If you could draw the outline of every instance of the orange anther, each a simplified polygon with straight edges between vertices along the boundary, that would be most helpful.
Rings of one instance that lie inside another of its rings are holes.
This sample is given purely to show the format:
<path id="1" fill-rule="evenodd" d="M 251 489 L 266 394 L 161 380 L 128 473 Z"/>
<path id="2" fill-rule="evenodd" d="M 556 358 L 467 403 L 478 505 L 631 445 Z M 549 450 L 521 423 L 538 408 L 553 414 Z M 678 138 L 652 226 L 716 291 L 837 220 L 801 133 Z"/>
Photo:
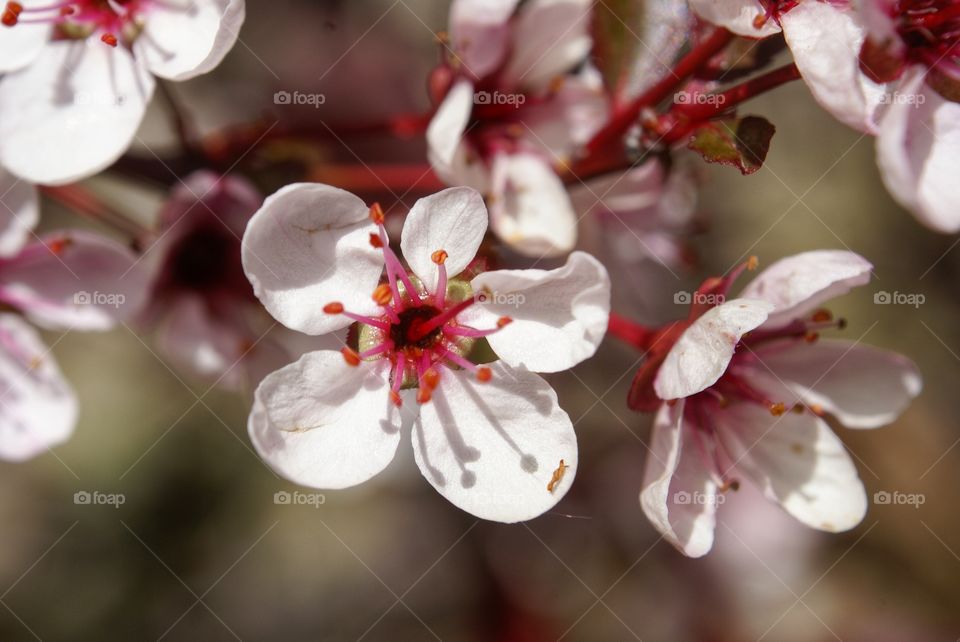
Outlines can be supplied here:
<path id="1" fill-rule="evenodd" d="M 328 314 L 340 314 L 344 312 L 344 307 L 342 303 L 338 302 L 331 302 L 323 307 L 323 311 Z"/>
<path id="2" fill-rule="evenodd" d="M 815 332 L 809 332 L 804 336 L 804 340 L 808 343 L 815 343 L 819 338 L 819 333 Z"/>
<path id="3" fill-rule="evenodd" d="M 440 377 L 439 372 L 433 368 L 429 368 L 424 373 L 422 379 L 425 386 L 431 390 L 436 389 L 439 383 Z"/>
<path id="4" fill-rule="evenodd" d="M 505 316 L 499 318 L 497 322 L 497 327 L 502 328 L 508 325 L 513 322 L 513 318 Z"/>
<path id="5" fill-rule="evenodd" d="M 352 349 L 348 347 L 345 347 L 340 350 L 344 358 L 344 359 L 349 366 L 355 367 L 359 365 L 361 361 L 360 356 Z"/>
<path id="6" fill-rule="evenodd" d="M 393 297 L 391 288 L 390 288 L 389 284 L 384 283 L 377 286 L 373 293 L 372 298 L 379 306 L 384 306 L 391 302 Z"/>
<path id="7" fill-rule="evenodd" d="M 369 214 L 370 218 L 375 224 L 380 225 L 384 224 L 385 217 L 384 213 L 379 203 L 375 203 L 370 206 L 369 210 Z"/>
<path id="8" fill-rule="evenodd" d="M 812 321 L 817 322 L 826 322 L 831 321 L 833 317 L 831 312 L 826 309 L 822 308 L 815 311 L 812 316 Z"/>
<path id="9" fill-rule="evenodd" d="M 786 411 L 786 405 L 782 402 L 777 402 L 769 404 L 769 409 L 770 413 L 774 416 L 779 416 L 783 415 Z"/>
<path id="10" fill-rule="evenodd" d="M 417 401 L 420 405 L 428 402 L 432 399 L 432 391 L 428 388 L 422 387 L 418 389 L 417 397 Z"/>
<path id="11" fill-rule="evenodd" d="M 374 233 L 370 233 L 369 241 L 371 246 L 375 248 L 379 249 L 383 247 L 383 242 L 379 234 Z"/>
<path id="12" fill-rule="evenodd" d="M 757 256 L 753 255 L 748 258 L 746 265 L 746 270 L 752 271 L 756 269 L 759 265 L 759 260 Z"/>
<path id="13" fill-rule="evenodd" d="M 439 249 L 431 254 L 431 259 L 435 264 L 440 265 L 444 264 L 448 257 L 448 253 L 443 249 Z"/>
<path id="14" fill-rule="evenodd" d="M 101 36 L 101 41 L 108 45 L 115 48 L 118 44 L 118 40 L 116 36 L 110 33 L 106 33 Z"/>
<path id="15" fill-rule="evenodd" d="M 491 369 L 488 367 L 481 367 L 477 369 L 476 374 L 477 380 L 483 383 L 489 382 L 492 378 L 493 374 Z"/>
<path id="16" fill-rule="evenodd" d="M 394 405 L 398 407 L 402 407 L 402 399 L 398 392 L 391 390 L 390 393 L 390 398 Z"/>

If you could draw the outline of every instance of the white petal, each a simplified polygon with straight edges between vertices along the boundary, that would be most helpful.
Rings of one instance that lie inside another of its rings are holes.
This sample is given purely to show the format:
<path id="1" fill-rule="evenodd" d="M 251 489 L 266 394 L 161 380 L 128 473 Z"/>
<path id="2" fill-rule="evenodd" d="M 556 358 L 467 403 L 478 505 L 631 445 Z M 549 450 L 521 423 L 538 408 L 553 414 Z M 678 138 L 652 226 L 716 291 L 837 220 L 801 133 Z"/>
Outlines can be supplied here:
<path id="1" fill-rule="evenodd" d="M 760 39 L 778 33 L 780 29 L 775 20 L 770 18 L 759 30 L 754 25 L 754 19 L 759 15 L 764 15 L 766 11 L 761 3 L 756 0 L 689 0 L 690 6 L 700 17 L 709 22 L 727 29 L 736 34 L 748 37 Z"/>
<path id="2" fill-rule="evenodd" d="M 486 338 L 503 362 L 538 372 L 556 372 L 568 369 L 593 355 L 605 334 L 609 318 L 610 300 L 610 280 L 605 267 L 590 255 L 582 252 L 573 252 L 563 267 L 548 271 L 531 269 L 493 271 L 480 274 L 472 280 L 471 287 L 481 300 L 462 314 L 460 318 L 466 324 L 482 329 L 495 327 L 501 317 L 509 317 L 514 321 Z"/>
<path id="3" fill-rule="evenodd" d="M 448 255 L 445 264 L 448 277 L 455 277 L 473 260 L 486 232 L 488 219 L 487 209 L 479 192 L 467 187 L 450 188 L 418 200 L 408 213 L 401 235 L 401 250 L 409 266 L 431 293 L 437 287 L 438 267 L 431 259 L 431 255 L 438 250 L 445 250 Z"/>
<path id="4" fill-rule="evenodd" d="M 377 230 L 369 218 L 368 208 L 361 199 L 343 190 L 328 185 L 301 183 L 286 186 L 266 199 L 262 207 L 251 219 L 243 238 L 242 257 L 245 272 L 257 296 L 271 314 L 287 327 L 309 334 L 324 334 L 350 325 L 350 320 L 342 316 L 327 315 L 321 310 L 327 303 L 340 302 L 350 311 L 360 314 L 376 309 L 370 297 L 383 271 L 382 255 L 370 245 L 369 235 Z"/>
<path id="5" fill-rule="evenodd" d="M 671 406 L 663 404 L 657 414 L 653 425 L 640 496 L 641 506 L 645 514 L 664 538 L 688 557 L 702 557 L 712 548 L 716 520 L 715 515 L 718 503 L 717 486 L 702 463 L 693 443 L 685 447 L 690 452 L 684 452 L 683 440 L 696 438 L 694 434 L 683 435 L 683 415 L 684 401 Z"/>
<path id="6" fill-rule="evenodd" d="M 125 49 L 106 46 L 95 37 L 82 42 L 60 41 L 48 45 L 32 65 L 4 77 L 0 84 L 0 162 L 15 174 L 33 183 L 58 184 L 72 182 L 96 173 L 110 165 L 124 153 L 132 142 L 154 89 L 154 78 L 140 67 Z"/>
<path id="7" fill-rule="evenodd" d="M 36 188 L 32 185 L 18 179 L 0 167 L 0 257 L 8 257 L 18 253 L 30 236 L 39 219 L 39 200 Z"/>
<path id="8" fill-rule="evenodd" d="M 40 54 L 42 50 L 50 41 L 52 25 L 48 23 L 32 23 L 23 21 L 11 28 L 0 26 L 0 74 L 6 73 L 20 69 L 33 62 Z M 21 0 L 20 4 L 26 9 L 51 4 L 46 0 Z"/>
<path id="9" fill-rule="evenodd" d="M 798 400 L 820 406 L 849 428 L 874 428 L 893 422 L 922 390 L 922 379 L 915 365 L 907 358 L 900 354 L 846 341 L 822 339 L 812 344 L 800 340 L 786 349 L 771 345 L 769 350 L 758 350 L 758 355 L 762 363 L 755 369 L 763 376 L 770 377 L 769 371 L 794 392 L 797 399 L 777 399 L 789 405 Z"/>
<path id="10" fill-rule="evenodd" d="M 774 418 L 766 408 L 753 403 L 735 403 L 714 415 L 719 439 L 734 464 L 733 473 L 741 473 L 760 488 L 768 498 L 778 502 L 794 517 L 810 527 L 831 532 L 850 530 L 863 519 L 867 506 L 865 491 L 856 469 L 841 441 L 823 421 L 809 413 L 799 414 L 791 412 Z"/>
<path id="11" fill-rule="evenodd" d="M 559 88 L 552 92 L 548 100 L 523 106 L 523 135 L 525 140 L 537 147 L 541 147 L 544 155 L 558 161 L 568 161 L 580 145 L 585 144 L 606 122 L 609 110 L 607 97 L 604 92 L 602 77 L 594 67 L 588 66 L 576 75 L 564 76 Z"/>
<path id="12" fill-rule="evenodd" d="M 741 293 L 742 297 L 762 299 L 774 303 L 775 309 L 764 326 L 769 328 L 782 326 L 815 310 L 824 302 L 848 292 L 854 287 L 866 284 L 870 278 L 872 266 L 866 259 L 852 252 L 837 250 L 816 250 L 802 253 L 781 259 L 762 271 Z"/>
<path id="13" fill-rule="evenodd" d="M 877 143 L 878 162 L 885 185 L 898 202 L 913 212 L 920 221 L 937 231 L 951 233 L 960 231 L 960 192 L 956 184 L 960 167 L 960 104 L 948 101 L 923 83 L 923 69 L 915 68 L 907 72 L 893 95 L 894 99 L 883 117 Z"/>
<path id="14" fill-rule="evenodd" d="M 217 66 L 234 45 L 245 17 L 245 0 L 182 0 L 178 2 L 156 3 L 150 7 L 143 31 L 134 43 L 134 53 L 154 75 L 173 80 L 185 80 L 209 72 Z"/>
<path id="15" fill-rule="evenodd" d="M 258 453 L 278 474 L 298 484 L 315 488 L 338 489 L 360 484 L 380 472 L 392 461 L 400 439 L 401 413 L 390 400 L 388 379 L 389 361 L 365 362 L 357 367 L 348 367 L 339 351 L 319 351 L 306 354 L 297 361 L 267 376 L 258 387 L 248 423 L 250 437 Z"/>
<path id="16" fill-rule="evenodd" d="M 427 129 L 426 138 L 428 145 L 428 158 L 433 168 L 442 179 L 449 183 L 460 183 L 456 177 L 456 156 L 459 148 L 474 105 L 474 93 L 472 83 L 467 80 L 461 80 L 452 87 L 432 118 Z"/>
<path id="17" fill-rule="evenodd" d="M 577 219 L 563 184 L 548 162 L 537 155 L 523 153 L 498 155 L 493 162 L 493 194 L 490 207 L 491 227 L 496 234 L 518 252 L 539 258 L 563 255 L 574 248 L 577 235 Z"/>
<path id="18" fill-rule="evenodd" d="M 76 399 L 49 351 L 35 331 L 18 316 L 3 313 L 0 317 L 0 459 L 18 461 L 29 459 L 67 440 L 74 430 L 78 411 Z"/>
<path id="19" fill-rule="evenodd" d="M 477 78 L 481 78 L 493 71 L 498 67 L 508 49 L 510 32 L 509 20 L 520 0 L 454 0 L 450 8 L 449 25 L 450 29 L 451 47 L 468 73 Z"/>
<path id="20" fill-rule="evenodd" d="M 654 388 L 660 399 L 669 400 L 683 398 L 700 392 L 712 385 L 723 375 L 743 334 L 761 326 L 773 309 L 773 305 L 765 301 L 743 298 L 728 301 L 707 311 L 687 328 L 671 349 L 660 368 L 654 382 Z"/>
<path id="21" fill-rule="evenodd" d="M 138 262 L 135 254 L 127 246 L 92 232 L 81 230 L 73 230 L 47 234 L 41 239 L 25 247 L 20 254 L 0 265 L 0 299 L 20 309 L 35 323 L 49 329 L 108 330 L 119 322 L 131 319 L 143 308 L 148 291 L 148 275 L 146 266 Z"/>
<path id="22" fill-rule="evenodd" d="M 859 70 L 859 55 L 866 33 L 856 19 L 854 9 L 841 9 L 824 2 L 802 2 L 781 16 L 783 32 L 799 70 L 818 102 L 841 122 L 862 132 L 877 133 L 876 112 L 885 91 L 884 86 L 873 82 Z"/>
<path id="23" fill-rule="evenodd" d="M 556 77 L 574 68 L 585 59 L 591 49 L 590 22 L 591 0 L 529 0 L 521 9 L 515 22 L 510 56 L 503 74 L 503 81 L 509 86 L 536 90 L 544 88 Z"/>
<path id="24" fill-rule="evenodd" d="M 478 384 L 470 374 L 463 371 L 445 371 L 431 401 L 421 406 L 421 416 L 413 431 L 413 444 L 416 461 L 425 477 L 441 494 L 458 507 L 480 518 L 509 523 L 532 519 L 552 508 L 566 493 L 573 481 L 578 463 L 576 438 L 570 418 L 558 405 L 556 394 L 546 381 L 535 374 L 496 363 L 491 365 L 493 380 Z M 567 467 L 551 493 L 548 488 L 562 461 Z"/>

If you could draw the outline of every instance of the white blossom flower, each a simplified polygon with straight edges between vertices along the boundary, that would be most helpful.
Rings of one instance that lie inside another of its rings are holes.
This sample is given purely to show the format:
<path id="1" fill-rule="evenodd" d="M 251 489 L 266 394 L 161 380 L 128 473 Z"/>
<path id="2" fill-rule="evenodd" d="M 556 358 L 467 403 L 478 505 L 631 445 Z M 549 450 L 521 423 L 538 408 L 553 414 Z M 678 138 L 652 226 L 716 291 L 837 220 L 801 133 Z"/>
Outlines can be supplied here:
<path id="1" fill-rule="evenodd" d="M 449 85 L 427 131 L 429 158 L 436 173 L 448 184 L 472 186 L 490 196 L 490 225 L 495 234 L 521 253 L 538 256 L 555 256 L 570 252 L 577 240 L 577 218 L 558 173 L 579 146 L 587 142 L 605 121 L 607 105 L 598 71 L 588 66 L 573 74 L 585 60 L 590 48 L 590 0 L 531 0 L 514 13 L 518 0 L 455 0 L 450 12 L 450 45 L 454 58 L 442 69 Z"/>
<path id="2" fill-rule="evenodd" d="M 180 82 L 214 69 L 234 44 L 245 13 L 244 0 L 78 0 L 52 3 L 46 0 L 7 2 L 0 31 L 0 140 L 0 163 L 13 173 L 36 184 L 62 184 L 90 176 L 114 163 L 132 143 L 154 89 L 154 76 Z"/>
<path id="3" fill-rule="evenodd" d="M 903 356 L 850 341 L 818 339 L 820 330 L 845 325 L 820 307 L 826 301 L 868 281 L 872 266 L 858 255 L 843 251 L 812 251 L 780 260 L 749 283 L 738 298 L 719 303 L 740 269 L 727 278 L 708 281 L 697 294 L 689 319 L 665 329 L 650 368 L 641 369 L 635 384 L 651 390 L 634 393 L 634 405 L 652 409 L 651 400 L 659 399 L 640 501 L 646 515 L 667 540 L 688 556 L 704 556 L 713 545 L 716 511 L 728 490 L 737 488 L 742 480 L 753 484 L 796 519 L 812 528 L 834 532 L 851 529 L 862 520 L 868 502 L 852 458 L 823 418 L 830 416 L 849 428 L 871 429 L 892 422 L 921 390 L 921 378 L 914 365 Z"/>
<path id="4" fill-rule="evenodd" d="M 259 453 L 279 474 L 302 485 L 328 489 L 349 487 L 375 476 L 392 460 L 401 437 L 401 406 L 407 407 L 414 424 L 411 436 L 416 462 L 427 480 L 453 504 L 479 517 L 508 523 L 532 518 L 551 508 L 567 492 L 577 469 L 577 447 L 573 426 L 548 383 L 535 373 L 563 371 L 591 356 L 605 333 L 609 310 L 609 280 L 605 269 L 589 255 L 574 252 L 563 267 L 552 270 L 507 270 L 478 273 L 473 261 L 487 228 L 487 212 L 479 192 L 464 187 L 448 189 L 417 201 L 405 220 L 400 243 L 409 273 L 390 247 L 379 206 L 369 207 L 352 194 L 327 185 L 296 184 L 274 193 L 250 222 L 243 243 L 243 265 L 259 299 L 278 320 L 290 328 L 312 334 L 328 333 L 351 325 L 352 344 L 341 351 L 316 351 L 266 377 L 258 388 L 249 422 L 250 437 Z"/>
<path id="5" fill-rule="evenodd" d="M 0 302 L 6 311 L 0 314 L 0 459 L 18 461 L 33 457 L 66 440 L 73 432 L 78 410 L 75 396 L 41 338 L 27 321 L 51 330 L 104 330 L 135 314 L 143 301 L 144 282 L 142 273 L 134 269 L 135 257 L 131 251 L 115 242 L 86 231 L 60 231 L 37 237 L 32 231 L 39 217 L 38 199 L 35 188 L 22 182 L 0 169 Z"/>

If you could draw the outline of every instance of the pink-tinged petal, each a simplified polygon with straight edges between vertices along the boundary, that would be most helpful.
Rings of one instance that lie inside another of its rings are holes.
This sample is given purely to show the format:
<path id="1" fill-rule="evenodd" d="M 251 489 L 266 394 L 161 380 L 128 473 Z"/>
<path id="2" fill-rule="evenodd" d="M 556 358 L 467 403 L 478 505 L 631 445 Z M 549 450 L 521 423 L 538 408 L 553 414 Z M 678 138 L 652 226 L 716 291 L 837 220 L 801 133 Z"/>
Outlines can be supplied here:
<path id="1" fill-rule="evenodd" d="M 1 314 L 0 319 L 0 460 L 21 461 L 34 457 L 67 440 L 74 430 L 78 412 L 77 403 L 73 392 L 63 377 L 56 363 L 36 331 L 20 318 L 11 314 Z"/>
<path id="2" fill-rule="evenodd" d="M 22 21 L 13 27 L 0 26 L 0 74 L 16 71 L 26 66 L 36 60 L 42 50 L 49 42 L 52 30 L 52 25 L 48 23 L 33 23 Z M 50 4 L 47 0 L 21 0 L 20 4 L 26 9 Z"/>
<path id="3" fill-rule="evenodd" d="M 348 366 L 338 351 L 319 351 L 306 354 L 297 361 L 267 376 L 257 388 L 248 424 L 249 433 L 254 447 L 268 465 L 281 476 L 303 486 L 326 489 L 339 489 L 361 484 L 383 470 L 394 458 L 401 434 L 401 411 L 389 400 L 389 362 L 365 362 L 356 368 Z"/>
<path id="4" fill-rule="evenodd" d="M 577 219 L 563 183 L 546 160 L 534 154 L 499 154 L 494 160 L 492 173 L 493 191 L 490 206 L 490 220 L 492 231 L 519 253 L 540 258 L 564 255 L 575 247 L 577 232 Z"/>
<path id="5" fill-rule="evenodd" d="M 563 267 L 552 270 L 525 269 L 486 272 L 474 278 L 470 284 L 480 301 L 461 315 L 460 320 L 472 327 L 484 329 L 497 327 L 498 318 L 509 317 L 513 321 L 486 338 L 490 345 L 504 363 L 538 372 L 557 372 L 571 368 L 594 354 L 605 334 L 609 318 L 610 300 L 610 280 L 606 270 L 594 257 L 582 252 L 573 252 Z"/>
<path id="6" fill-rule="evenodd" d="M 445 370 L 431 401 L 421 406 L 420 419 L 414 426 L 412 438 L 416 463 L 431 485 L 457 507 L 482 519 L 510 523 L 532 519 L 554 507 L 570 488 L 578 466 L 576 437 L 570 419 L 559 406 L 556 394 L 547 382 L 538 375 L 497 362 L 490 365 L 493 375 L 491 382 L 479 383 L 469 372 Z"/>
<path id="7" fill-rule="evenodd" d="M 578 147 L 584 144 L 605 124 L 609 110 L 600 74 L 594 67 L 588 66 L 576 75 L 563 77 L 563 82 L 551 95 L 549 100 L 524 106 L 523 115 L 523 136 L 532 146 L 542 148 L 543 155 L 557 161 L 569 161 Z"/>
<path id="8" fill-rule="evenodd" d="M 208 170 L 201 170 L 190 174 L 174 186 L 160 213 L 159 228 L 164 232 L 176 226 L 174 233 L 181 235 L 195 226 L 190 223 L 206 223 L 214 216 L 224 227 L 225 233 L 240 240 L 252 215 L 264 202 L 264 196 L 246 179 L 233 175 L 222 176 Z"/>
<path id="9" fill-rule="evenodd" d="M 443 180 L 452 184 L 459 184 L 457 168 L 457 155 L 462 146 L 462 139 L 474 105 L 474 92 L 472 83 L 467 80 L 461 80 L 452 87 L 437 110 L 428 126 L 426 137 L 428 145 L 428 157 L 432 167 Z"/>
<path id="10" fill-rule="evenodd" d="M 382 254 L 370 245 L 370 235 L 378 230 L 369 218 L 368 207 L 362 200 L 346 191 L 327 185 L 302 183 L 287 186 L 270 196 L 249 222 L 242 244 L 242 259 L 245 272 L 257 296 L 271 314 L 287 327 L 308 334 L 324 334 L 348 326 L 352 321 L 344 316 L 324 314 L 323 308 L 327 303 L 340 302 L 351 312 L 362 314 L 376 310 L 371 295 L 379 280 L 383 267 Z"/>
<path id="11" fill-rule="evenodd" d="M 690 0 L 690 7 L 703 19 L 718 26 L 723 27 L 736 34 L 747 37 L 761 39 L 779 32 L 780 28 L 774 19 L 767 20 L 760 28 L 756 27 L 754 22 L 757 17 L 765 15 L 766 11 L 762 4 L 756 0 Z"/>
<path id="12" fill-rule="evenodd" d="M 734 354 L 742 335 L 762 325 L 774 307 L 770 302 L 747 298 L 741 298 L 729 301 L 710 309 L 693 322 L 684 332 L 671 349 L 660 368 L 654 381 L 655 392 L 661 399 L 668 400 L 684 398 L 702 391 L 712 385 L 722 376 Z"/>
<path id="13" fill-rule="evenodd" d="M 0 257 L 9 257 L 19 252 L 29 238 L 39 219 L 39 200 L 36 188 L 32 185 L 18 179 L 0 167 Z"/>
<path id="14" fill-rule="evenodd" d="M 479 79 L 494 71 L 500 64 L 508 50 L 510 33 L 509 20 L 520 0 L 454 0 L 450 8 L 449 24 L 450 36 L 450 46 L 466 72 L 475 78 Z"/>
<path id="15" fill-rule="evenodd" d="M 5 76 L 0 84 L 0 163 L 19 177 L 37 184 L 61 184 L 76 181 L 96 173 L 109 166 L 125 152 L 133 140 L 155 86 L 154 78 L 142 68 L 124 48 L 106 46 L 95 37 L 81 41 L 66 40 L 50 43 L 31 66 Z"/>
<path id="16" fill-rule="evenodd" d="M 143 308 L 148 292 L 148 271 L 129 248 L 113 240 L 88 231 L 72 230 L 51 233 L 25 247 L 21 253 L 0 265 L 0 299 L 19 309 L 36 324 L 50 329 L 106 330 L 132 318 Z"/>
<path id="17" fill-rule="evenodd" d="M 761 363 L 753 367 L 759 376 L 776 378 L 793 391 L 796 397 L 789 399 L 776 399 L 790 405 L 800 400 L 811 406 L 818 406 L 833 415 L 844 425 L 851 428 L 875 428 L 893 422 L 922 390 L 922 378 L 916 366 L 907 358 L 897 353 L 847 341 L 822 339 L 812 344 L 799 340 L 786 347 L 774 345 L 757 353 Z"/>
<path id="18" fill-rule="evenodd" d="M 770 315 L 764 327 L 772 328 L 785 325 L 814 311 L 825 302 L 849 292 L 852 288 L 868 283 L 871 275 L 872 266 L 866 259 L 852 252 L 837 250 L 816 250 L 802 253 L 781 259 L 766 268 L 742 290 L 741 296 L 769 301 L 775 305 L 775 311 Z"/>
<path id="19" fill-rule="evenodd" d="M 900 204 L 913 212 L 920 221 L 935 230 L 949 234 L 960 230 L 960 192 L 957 188 L 957 177 L 960 173 L 960 104 L 946 100 L 924 83 L 923 70 L 917 67 L 908 71 L 895 91 L 892 102 L 882 119 L 877 144 L 878 163 L 884 183 L 889 191 Z"/>
<path id="20" fill-rule="evenodd" d="M 522 6 L 515 21 L 510 56 L 503 73 L 503 81 L 506 87 L 522 88 L 532 91 L 545 90 L 555 78 L 571 70 L 585 60 L 592 46 L 590 31 L 592 0 L 531 0 Z"/>
<path id="21" fill-rule="evenodd" d="M 821 419 L 809 413 L 797 414 L 790 411 L 776 418 L 763 406 L 751 403 L 736 403 L 714 414 L 718 437 L 733 465 L 730 476 L 742 475 L 761 489 L 767 498 L 777 502 L 796 519 L 813 528 L 833 532 L 849 530 L 861 522 L 867 509 L 866 493 L 855 466 L 841 441 Z M 772 399 L 789 393 L 781 388 L 780 392 L 767 390 Z"/>
<path id="22" fill-rule="evenodd" d="M 451 278 L 463 271 L 474 258 L 487 230 L 488 218 L 487 209 L 479 192 L 467 187 L 453 187 L 420 199 L 416 202 L 407 215 L 401 235 L 401 250 L 409 266 L 431 293 L 437 286 L 438 266 L 430 257 L 440 249 L 447 253 L 445 264 L 446 274 Z"/>
<path id="23" fill-rule="evenodd" d="M 860 70 L 859 54 L 866 34 L 853 9 L 837 7 L 827 2 L 800 2 L 781 17 L 783 32 L 798 68 L 818 103 L 844 124 L 866 133 L 877 133 L 876 113 L 885 93 L 884 86 L 871 81 Z"/>
<path id="24" fill-rule="evenodd" d="M 153 3 L 145 21 L 144 29 L 134 44 L 134 54 L 155 75 L 172 80 L 181 81 L 209 72 L 217 66 L 234 45 L 245 17 L 245 0 L 182 0 L 178 2 Z"/>
<path id="25" fill-rule="evenodd" d="M 712 549 L 716 521 L 715 514 L 719 502 L 716 484 L 691 440 L 697 438 L 693 428 L 684 435 L 683 426 L 684 401 L 671 406 L 663 404 L 655 417 L 640 495 L 640 502 L 644 513 L 661 535 L 682 553 L 690 557 L 701 557 Z M 691 443 L 684 444 L 685 439 Z"/>

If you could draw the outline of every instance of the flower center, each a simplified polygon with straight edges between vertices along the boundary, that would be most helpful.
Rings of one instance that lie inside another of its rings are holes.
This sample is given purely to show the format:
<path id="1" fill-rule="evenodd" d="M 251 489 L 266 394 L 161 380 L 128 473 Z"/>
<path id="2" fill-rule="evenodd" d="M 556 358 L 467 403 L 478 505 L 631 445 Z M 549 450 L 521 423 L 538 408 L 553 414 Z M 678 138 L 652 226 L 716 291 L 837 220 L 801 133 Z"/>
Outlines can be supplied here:
<path id="1" fill-rule="evenodd" d="M 129 46 L 142 30 L 142 16 L 152 0 L 75 0 L 28 7 L 18 2 L 7 2 L 0 21 L 6 27 L 13 27 L 19 24 L 49 24 L 54 26 L 54 39 L 69 40 L 84 39 L 98 33 L 102 42 L 114 48 L 121 43 Z"/>
<path id="2" fill-rule="evenodd" d="M 440 315 L 441 311 L 430 305 L 425 305 L 408 309 L 398 314 L 399 322 L 391 324 L 389 332 L 390 339 L 397 350 L 420 349 L 432 348 L 442 336 L 442 327 L 435 327 L 425 331 L 423 329 L 431 321 Z"/>
<path id="3" fill-rule="evenodd" d="M 954 0 L 899 0 L 894 7 L 897 30 L 908 50 L 908 57 L 914 62 L 921 63 L 931 67 L 948 67 L 956 73 L 960 56 L 960 5 Z"/>

